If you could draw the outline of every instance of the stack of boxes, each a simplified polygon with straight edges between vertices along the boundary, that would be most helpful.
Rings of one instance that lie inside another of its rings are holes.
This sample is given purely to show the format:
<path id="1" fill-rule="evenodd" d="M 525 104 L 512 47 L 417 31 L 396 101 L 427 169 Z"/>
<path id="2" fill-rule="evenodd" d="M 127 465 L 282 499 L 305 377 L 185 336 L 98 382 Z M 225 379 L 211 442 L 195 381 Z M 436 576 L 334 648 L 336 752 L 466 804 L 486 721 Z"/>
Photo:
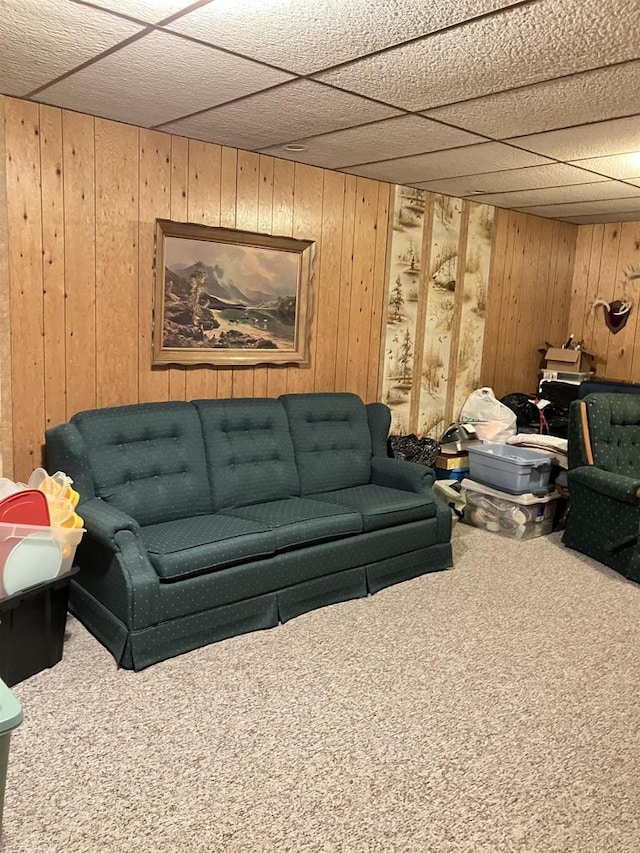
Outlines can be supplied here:
<path id="1" fill-rule="evenodd" d="M 547 347 L 544 357 L 544 366 L 542 370 L 542 381 L 559 381 L 577 385 L 589 378 L 593 371 L 594 356 L 582 349 L 580 344 L 571 347 L 571 337 L 564 347 Z"/>
<path id="2" fill-rule="evenodd" d="M 463 522 L 518 540 L 526 540 L 551 532 L 555 513 L 555 502 L 559 496 L 555 491 L 550 492 L 549 480 L 554 457 L 552 453 L 522 448 L 504 444 L 479 444 L 469 449 L 469 476 L 462 479 L 465 503 L 463 515 Z"/>

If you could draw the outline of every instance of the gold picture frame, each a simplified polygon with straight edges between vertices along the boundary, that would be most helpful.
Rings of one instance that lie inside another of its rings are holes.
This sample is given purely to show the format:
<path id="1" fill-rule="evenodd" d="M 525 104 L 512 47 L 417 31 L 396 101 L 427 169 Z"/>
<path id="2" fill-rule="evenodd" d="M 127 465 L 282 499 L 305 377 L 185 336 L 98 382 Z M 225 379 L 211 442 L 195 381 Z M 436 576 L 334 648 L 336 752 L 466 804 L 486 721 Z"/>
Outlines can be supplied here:
<path id="1" fill-rule="evenodd" d="M 311 294 L 315 241 L 157 219 L 154 272 L 153 347 L 152 364 L 239 366 L 278 364 L 308 365 L 310 356 Z"/>

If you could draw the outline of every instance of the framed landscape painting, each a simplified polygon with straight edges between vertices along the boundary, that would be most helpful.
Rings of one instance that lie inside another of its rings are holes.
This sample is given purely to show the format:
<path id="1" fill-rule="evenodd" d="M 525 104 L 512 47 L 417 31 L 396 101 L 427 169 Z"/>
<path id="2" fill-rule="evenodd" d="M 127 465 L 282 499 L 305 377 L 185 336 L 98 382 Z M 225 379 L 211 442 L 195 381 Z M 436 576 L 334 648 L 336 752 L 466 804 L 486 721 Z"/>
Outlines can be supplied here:
<path id="1" fill-rule="evenodd" d="M 310 324 L 311 288 L 315 245 L 313 241 L 156 219 L 155 278 L 153 321 L 153 364 L 206 364 L 226 366 L 277 364 L 308 364 L 310 347 Z"/>

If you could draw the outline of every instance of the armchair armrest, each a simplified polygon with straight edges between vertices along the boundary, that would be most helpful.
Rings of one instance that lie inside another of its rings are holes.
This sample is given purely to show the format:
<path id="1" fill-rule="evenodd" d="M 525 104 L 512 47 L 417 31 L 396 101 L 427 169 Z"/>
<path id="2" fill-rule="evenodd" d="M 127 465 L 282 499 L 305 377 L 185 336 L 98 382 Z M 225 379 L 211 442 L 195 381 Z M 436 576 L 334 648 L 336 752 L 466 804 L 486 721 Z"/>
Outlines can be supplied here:
<path id="1" fill-rule="evenodd" d="M 609 472 L 591 465 L 583 466 L 568 471 L 568 485 L 570 494 L 572 484 L 577 484 L 613 499 L 632 504 L 640 503 L 640 478 L 627 476 L 623 474 Z"/>
<path id="2" fill-rule="evenodd" d="M 393 458 L 381 457 L 374 457 L 372 459 L 372 471 L 371 482 L 374 484 L 412 492 L 420 493 L 429 492 L 434 480 L 434 473 L 432 469 L 415 463 Z"/>
<path id="3" fill-rule="evenodd" d="M 83 519 L 87 532 L 99 542 L 112 550 L 118 550 L 118 545 L 116 541 L 116 533 L 126 530 L 137 533 L 140 527 L 137 521 L 128 515 L 100 498 L 94 498 L 85 502 L 77 510 Z"/>

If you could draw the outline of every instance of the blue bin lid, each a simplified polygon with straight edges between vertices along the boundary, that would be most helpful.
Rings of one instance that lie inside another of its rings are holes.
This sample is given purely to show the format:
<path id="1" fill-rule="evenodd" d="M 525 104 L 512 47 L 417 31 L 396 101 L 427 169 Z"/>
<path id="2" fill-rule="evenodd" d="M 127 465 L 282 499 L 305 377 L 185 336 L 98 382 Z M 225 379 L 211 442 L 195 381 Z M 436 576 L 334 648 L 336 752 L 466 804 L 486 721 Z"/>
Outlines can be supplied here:
<path id="1" fill-rule="evenodd" d="M 0 736 L 19 726 L 23 719 L 23 715 L 22 708 L 19 702 L 2 680 L 0 680 Z"/>

